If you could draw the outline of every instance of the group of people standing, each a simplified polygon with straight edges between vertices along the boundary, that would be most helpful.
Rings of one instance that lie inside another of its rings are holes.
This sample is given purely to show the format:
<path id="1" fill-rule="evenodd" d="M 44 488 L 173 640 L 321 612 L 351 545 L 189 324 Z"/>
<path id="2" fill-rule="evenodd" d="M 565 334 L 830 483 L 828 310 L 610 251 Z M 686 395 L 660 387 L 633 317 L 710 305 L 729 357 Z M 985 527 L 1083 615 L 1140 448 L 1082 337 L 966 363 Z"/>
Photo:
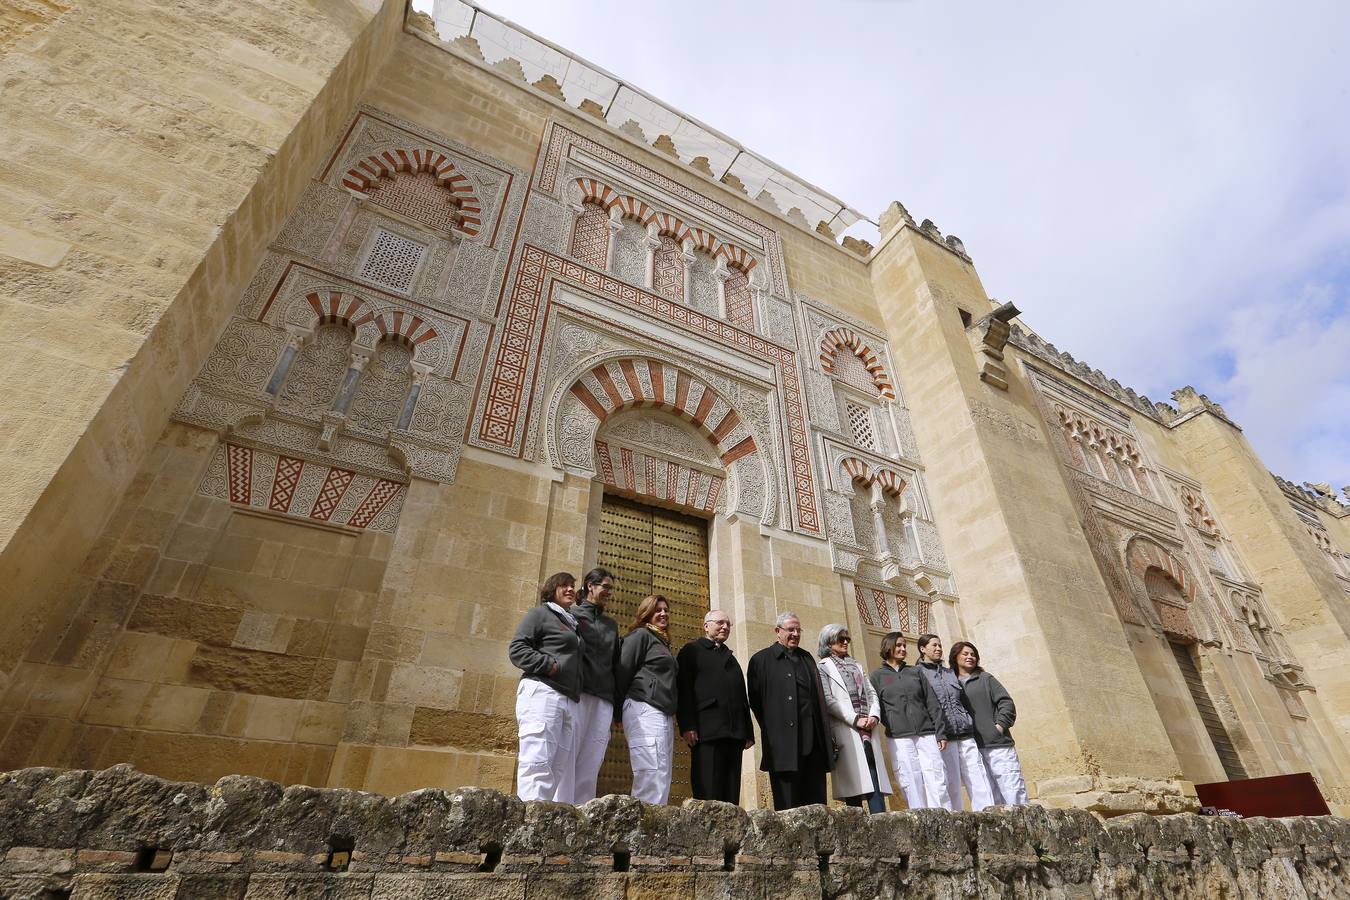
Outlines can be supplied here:
<path id="1" fill-rule="evenodd" d="M 516 791 L 522 799 L 545 799 L 578 804 L 593 799 L 613 724 L 619 724 L 625 733 L 633 773 L 632 796 L 653 804 L 666 804 L 670 792 L 675 727 L 691 748 L 691 778 L 695 797 L 739 802 L 742 751 L 754 744 L 744 677 L 726 642 L 732 626 L 728 615 L 714 609 L 705 616 L 703 637 L 674 652 L 669 637 L 670 602 L 660 594 L 643 598 L 625 635 L 605 610 L 614 590 L 613 573 L 599 567 L 586 574 L 579 593 L 571 573 L 555 573 L 540 589 L 539 604 L 527 612 L 510 642 L 509 660 L 522 671 L 516 706 L 520 742 Z"/>
<path id="2" fill-rule="evenodd" d="M 751 656 L 745 676 L 727 643 L 733 623 L 725 612 L 712 609 L 703 620 L 704 636 L 673 652 L 669 636 L 670 602 L 660 594 L 645 597 L 625 634 L 604 610 L 614 591 L 613 573 L 599 567 L 586 574 L 579 592 L 571 573 L 555 573 L 540 589 L 539 604 L 527 612 L 510 643 L 510 661 L 523 671 L 516 702 L 520 745 L 517 773 L 518 796 L 580 804 L 594 798 L 613 722 L 622 725 L 633 771 L 632 796 L 659 805 L 669 800 L 675 732 L 691 747 L 691 784 L 694 798 L 739 802 L 743 751 L 753 746 L 752 711 L 763 739 L 761 768 L 768 772 L 776 810 L 826 801 L 826 775 L 831 771 L 835 798 L 880 812 L 891 789 L 884 758 L 888 750 L 909 807 L 960 808 L 963 785 L 975 810 L 999 803 L 1026 803 L 1027 796 L 1011 734 L 1016 712 L 1012 699 L 997 679 L 980 668 L 978 650 L 965 640 L 952 647 L 949 668 L 942 665 L 942 642 L 933 634 L 919 637 L 920 664 L 907 667 L 905 644 L 899 631 L 884 636 L 881 647 L 882 665 L 868 676 L 849 652 L 852 640 L 845 625 L 828 625 L 819 635 L 817 660 L 800 648 L 801 624 L 795 613 L 784 613 L 775 621 L 775 643 Z"/>

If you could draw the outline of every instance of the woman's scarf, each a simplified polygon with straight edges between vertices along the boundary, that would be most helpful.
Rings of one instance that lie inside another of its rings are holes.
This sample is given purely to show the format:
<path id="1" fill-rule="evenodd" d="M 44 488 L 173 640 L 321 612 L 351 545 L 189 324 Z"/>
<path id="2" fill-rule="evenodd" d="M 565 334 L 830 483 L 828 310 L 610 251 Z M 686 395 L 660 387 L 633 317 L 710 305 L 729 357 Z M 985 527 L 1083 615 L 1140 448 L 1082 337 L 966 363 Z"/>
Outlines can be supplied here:
<path id="1" fill-rule="evenodd" d="M 547 601 L 546 604 L 549 608 L 562 617 L 574 631 L 578 629 L 578 622 L 574 615 L 560 605 L 552 601 Z"/>

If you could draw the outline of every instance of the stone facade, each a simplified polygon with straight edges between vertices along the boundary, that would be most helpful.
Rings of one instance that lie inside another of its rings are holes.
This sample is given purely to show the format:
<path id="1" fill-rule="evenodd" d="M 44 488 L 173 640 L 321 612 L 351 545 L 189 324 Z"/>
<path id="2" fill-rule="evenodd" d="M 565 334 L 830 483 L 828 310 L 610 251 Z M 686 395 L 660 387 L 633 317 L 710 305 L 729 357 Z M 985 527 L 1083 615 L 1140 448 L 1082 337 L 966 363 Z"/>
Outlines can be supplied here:
<path id="1" fill-rule="evenodd" d="M 443 42 L 399 3 L 367 1 L 317 12 L 256 3 L 152 15 L 136 4 L 44 3 L 0 30 L 1 67 L 18 100 L 0 114 L 10 151 L 0 240 L 6 372 L 0 573 L 11 615 L 0 643 L 0 765 L 100 768 L 126 761 L 159 776 L 205 783 L 229 774 L 396 794 L 421 788 L 513 788 L 515 676 L 504 646 L 546 575 L 593 565 L 607 496 L 693 515 L 707 524 L 707 596 L 733 615 L 741 658 L 768 642 L 776 614 L 795 609 L 808 630 L 844 621 L 870 662 L 887 630 L 971 639 L 1019 702 L 1018 747 L 1038 802 L 1114 814 L 1194 809 L 1196 783 L 1310 770 L 1335 811 L 1350 811 L 1350 510 L 1324 485 L 1303 489 L 1271 477 L 1224 410 L 1189 388 L 1155 404 L 1045 343 L 985 294 L 964 244 L 892 203 L 877 247 L 847 239 L 729 171 L 632 121 L 608 124 L 549 75 L 527 82 L 521 60 L 487 60 L 471 36 Z M 744 804 L 764 805 L 764 784 L 748 782 Z"/>
<path id="2" fill-rule="evenodd" d="M 614 794 L 579 807 L 517 798 L 481 788 L 421 790 L 393 798 L 353 791 L 290 787 L 249 777 L 229 776 L 210 786 L 168 782 L 120 766 L 100 772 L 25 770 L 0 776 L 0 893 L 13 900 L 138 898 L 238 900 L 291 897 L 386 898 L 739 898 L 1020 897 L 1343 897 L 1350 854 L 1350 822 L 1335 817 L 1237 820 L 1186 814 L 1156 817 L 1136 813 L 1103 822 L 1085 811 L 1004 807 L 975 814 L 925 810 L 870 816 L 858 809 L 808 807 L 783 813 L 689 800 L 681 807 L 654 807 Z"/>

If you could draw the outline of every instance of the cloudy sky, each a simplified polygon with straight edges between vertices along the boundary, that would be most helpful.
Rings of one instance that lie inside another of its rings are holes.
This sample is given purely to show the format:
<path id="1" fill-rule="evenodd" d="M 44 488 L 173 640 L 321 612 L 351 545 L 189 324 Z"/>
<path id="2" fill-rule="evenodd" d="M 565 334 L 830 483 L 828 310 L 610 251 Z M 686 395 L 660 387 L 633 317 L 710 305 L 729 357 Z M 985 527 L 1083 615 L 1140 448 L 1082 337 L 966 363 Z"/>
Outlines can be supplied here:
<path id="1" fill-rule="evenodd" d="M 1342 2 L 1139 2 L 1111 7 L 1088 3 L 861 2 L 687 3 L 490 0 L 485 7 L 561 45 L 721 131 L 875 218 L 893 198 L 963 239 L 991 296 L 1017 301 L 1026 321 L 1051 342 L 1157 401 L 1187 383 L 1225 405 L 1272 470 L 1292 480 L 1350 485 L 1350 42 L 1350 5 Z"/>

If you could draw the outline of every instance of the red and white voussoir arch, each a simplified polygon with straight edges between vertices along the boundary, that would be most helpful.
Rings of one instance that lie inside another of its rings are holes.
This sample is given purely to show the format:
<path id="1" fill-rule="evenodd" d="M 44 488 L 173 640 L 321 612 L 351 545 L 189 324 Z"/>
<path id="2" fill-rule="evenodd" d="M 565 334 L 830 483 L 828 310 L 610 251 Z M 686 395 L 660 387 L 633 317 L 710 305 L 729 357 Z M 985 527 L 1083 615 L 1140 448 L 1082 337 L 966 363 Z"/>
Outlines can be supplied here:
<path id="1" fill-rule="evenodd" d="M 399 148 L 368 156 L 358 162 L 343 175 L 342 186 L 366 194 L 381 178 L 393 178 L 397 172 L 421 173 L 430 172 L 439 182 L 453 197 L 460 212 L 455 227 L 468 236 L 476 235 L 482 227 L 482 204 L 468 178 L 457 170 L 453 162 L 441 152 L 425 148 L 405 149 Z"/>

